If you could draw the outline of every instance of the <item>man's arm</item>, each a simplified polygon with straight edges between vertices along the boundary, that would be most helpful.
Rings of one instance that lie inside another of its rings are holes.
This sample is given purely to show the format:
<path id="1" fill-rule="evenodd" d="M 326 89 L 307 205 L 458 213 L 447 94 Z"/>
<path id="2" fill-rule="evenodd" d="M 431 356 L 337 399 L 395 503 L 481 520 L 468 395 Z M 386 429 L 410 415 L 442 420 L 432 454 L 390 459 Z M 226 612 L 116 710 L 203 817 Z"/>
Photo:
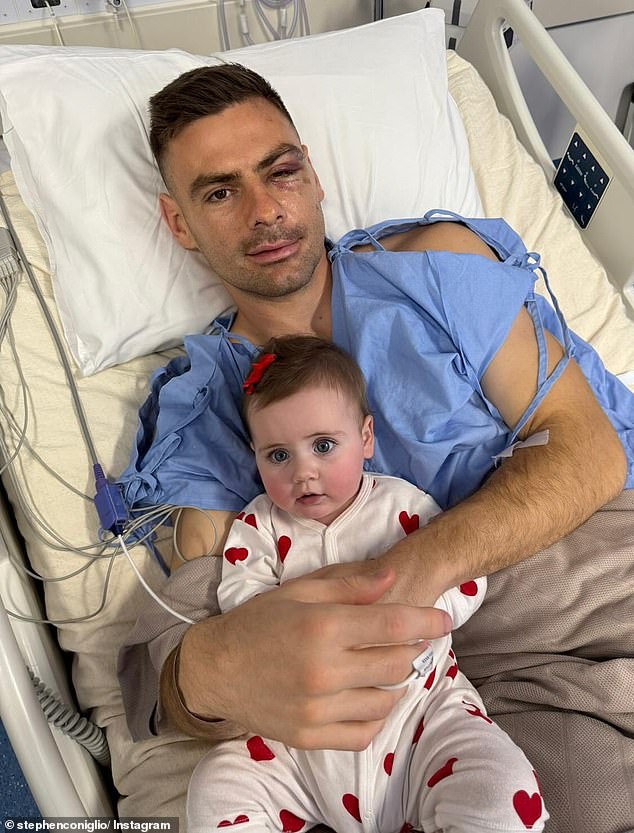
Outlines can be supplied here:
<path id="1" fill-rule="evenodd" d="M 392 548 L 383 559 L 396 569 L 398 580 L 384 599 L 430 604 L 443 590 L 479 575 L 487 575 L 518 562 L 565 536 L 624 488 L 626 461 L 623 447 L 576 363 L 572 360 L 520 433 L 521 439 L 548 429 L 548 445 L 520 449 L 503 462 L 474 494 Z M 480 380 L 484 392 L 510 427 L 516 424 L 536 392 L 538 353 L 533 325 L 529 314 L 522 309 L 505 341 Z M 482 251 L 483 243 L 465 228 L 442 223 L 438 235 L 422 238 L 426 248 L 450 248 L 454 229 L 458 251 L 469 251 L 469 235 L 478 254 L 493 255 Z M 560 343 L 547 334 L 549 373 L 563 354 Z"/>

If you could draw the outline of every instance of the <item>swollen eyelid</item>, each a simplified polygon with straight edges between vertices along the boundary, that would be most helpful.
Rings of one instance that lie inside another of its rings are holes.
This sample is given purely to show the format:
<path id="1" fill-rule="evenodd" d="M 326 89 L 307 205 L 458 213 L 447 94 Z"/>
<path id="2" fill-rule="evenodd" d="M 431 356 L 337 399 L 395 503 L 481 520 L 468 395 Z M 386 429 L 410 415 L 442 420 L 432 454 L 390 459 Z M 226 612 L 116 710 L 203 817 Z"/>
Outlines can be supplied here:
<path id="1" fill-rule="evenodd" d="M 291 176 L 297 174 L 301 170 L 301 166 L 292 166 L 276 170 L 273 175 L 282 177 Z"/>

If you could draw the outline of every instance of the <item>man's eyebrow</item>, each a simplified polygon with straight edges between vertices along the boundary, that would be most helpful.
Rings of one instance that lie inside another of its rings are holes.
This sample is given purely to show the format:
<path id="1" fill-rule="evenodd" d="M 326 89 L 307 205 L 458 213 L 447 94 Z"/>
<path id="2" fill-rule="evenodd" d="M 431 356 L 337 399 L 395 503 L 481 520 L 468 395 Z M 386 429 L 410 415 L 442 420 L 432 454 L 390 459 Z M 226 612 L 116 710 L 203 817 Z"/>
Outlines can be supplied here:
<path id="1" fill-rule="evenodd" d="M 299 161 L 304 161 L 305 155 L 301 148 L 291 143 L 282 143 L 274 149 L 265 158 L 260 161 L 256 167 L 257 172 L 272 166 L 282 155 L 291 154 Z"/>
<path id="2" fill-rule="evenodd" d="M 239 172 L 233 171 L 231 172 L 217 172 L 198 175 L 191 184 L 189 189 L 190 199 L 195 199 L 198 193 L 202 190 L 211 186 L 216 185 L 232 184 L 238 181 L 240 177 Z M 262 159 L 257 164 L 255 168 L 256 172 L 260 172 L 274 164 L 282 155 L 291 154 L 299 161 L 305 161 L 305 155 L 300 147 L 290 143 L 281 143 Z"/>

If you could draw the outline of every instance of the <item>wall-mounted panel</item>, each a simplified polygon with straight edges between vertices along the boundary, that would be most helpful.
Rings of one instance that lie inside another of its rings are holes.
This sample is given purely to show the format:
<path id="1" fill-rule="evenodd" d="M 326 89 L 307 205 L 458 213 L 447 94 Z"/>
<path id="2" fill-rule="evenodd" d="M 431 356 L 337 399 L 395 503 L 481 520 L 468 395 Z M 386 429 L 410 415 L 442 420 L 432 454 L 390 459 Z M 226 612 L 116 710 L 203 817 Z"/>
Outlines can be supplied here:
<path id="1" fill-rule="evenodd" d="M 168 0 L 126 0 L 134 23 L 138 27 L 143 44 L 149 48 L 164 48 L 183 45 L 183 37 L 205 51 L 221 49 L 218 34 L 218 3 L 214 0 L 208 2 Z M 126 30 L 130 28 L 122 2 L 115 14 L 105 0 L 60 0 L 60 5 L 54 7 L 55 17 L 65 17 L 62 26 L 65 41 L 70 45 L 121 46 L 137 46 L 135 41 Z M 33 9 L 30 0 L 0 0 L 0 42 L 41 43 L 56 43 L 48 8 Z M 331 31 L 370 22 L 373 18 L 375 0 L 306 0 L 311 32 Z M 239 0 L 225 0 L 226 17 L 232 49 L 244 45 L 240 36 L 239 11 Z M 247 0 L 246 6 L 252 38 L 257 42 L 262 42 L 265 38 L 251 7 L 253 0 Z M 17 21 L 26 24 L 9 30 L 1 24 L 13 24 Z M 78 16 L 79 20 L 71 20 L 68 16 Z"/>
<path id="2" fill-rule="evenodd" d="M 45 20 L 51 17 L 51 11 L 55 17 L 64 17 L 70 15 L 76 15 L 78 12 L 75 0 L 50 0 L 51 4 L 49 7 L 44 0 L 37 2 L 35 8 L 31 0 L 12 0 L 11 5 L 15 8 L 16 19 L 20 21 L 38 21 Z M 9 5 L 4 0 L 0 5 L 0 10 Z M 10 22 L 2 18 L 1 17 L 0 22 Z"/>

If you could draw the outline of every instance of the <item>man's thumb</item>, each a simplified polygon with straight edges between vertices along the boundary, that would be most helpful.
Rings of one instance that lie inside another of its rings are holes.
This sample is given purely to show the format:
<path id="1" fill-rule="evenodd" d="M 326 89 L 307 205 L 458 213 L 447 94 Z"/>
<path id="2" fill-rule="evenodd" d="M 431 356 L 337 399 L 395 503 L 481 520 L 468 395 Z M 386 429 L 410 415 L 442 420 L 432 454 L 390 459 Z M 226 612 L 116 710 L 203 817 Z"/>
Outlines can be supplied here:
<path id="1" fill-rule="evenodd" d="M 371 604 L 379 600 L 383 595 L 394 583 L 396 576 L 395 569 L 388 567 L 381 567 L 375 570 L 343 576 L 338 579 L 342 585 L 341 593 L 346 597 L 338 600 L 342 603 L 357 604 Z"/>

